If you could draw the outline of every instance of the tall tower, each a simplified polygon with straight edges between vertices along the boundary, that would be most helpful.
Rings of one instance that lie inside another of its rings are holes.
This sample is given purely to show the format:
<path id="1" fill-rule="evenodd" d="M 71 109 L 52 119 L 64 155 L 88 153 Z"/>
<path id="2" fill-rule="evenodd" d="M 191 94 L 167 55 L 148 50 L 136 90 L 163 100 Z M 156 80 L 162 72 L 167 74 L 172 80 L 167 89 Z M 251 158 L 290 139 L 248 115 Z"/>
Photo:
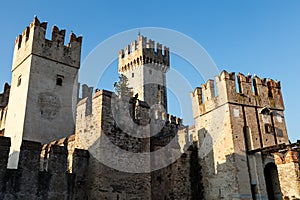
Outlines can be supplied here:
<path id="1" fill-rule="evenodd" d="M 124 75 L 128 78 L 129 82 L 129 86 L 133 88 L 133 95 L 138 94 L 139 99 L 147 102 L 151 106 L 158 104 L 163 105 L 167 112 L 167 100 L 166 77 L 166 73 L 170 67 L 169 56 L 169 48 L 165 47 L 162 50 L 162 45 L 156 42 L 156 49 L 155 46 L 155 41 L 149 39 L 147 42 L 147 37 L 139 36 L 137 42 L 136 40 L 131 43 L 131 45 L 127 45 L 124 49 L 119 51 L 119 56 L 118 69 L 119 73 Z"/>
<path id="2" fill-rule="evenodd" d="M 271 149 L 289 143 L 284 114 L 284 104 L 282 96 L 280 82 L 255 76 L 231 73 L 224 71 L 214 80 L 209 80 L 199 88 L 191 93 L 195 125 L 192 136 L 193 140 L 198 140 L 199 148 L 199 155 L 202 160 L 202 172 L 207 178 L 203 179 L 205 185 L 212 185 L 215 187 L 206 187 L 204 193 L 205 199 L 263 199 L 267 199 L 267 190 L 272 184 L 274 195 L 280 195 L 280 191 L 278 192 L 279 185 L 276 180 L 275 172 L 272 176 L 273 182 L 267 182 L 264 172 L 268 170 L 267 165 L 274 162 L 271 154 L 262 154 L 263 149 Z"/>
<path id="3" fill-rule="evenodd" d="M 46 21 L 42 23 L 35 17 L 32 23 L 23 31 L 22 35 L 18 36 L 15 42 L 14 53 L 12 68 L 12 78 L 5 132 L 5 136 L 11 137 L 12 143 L 11 154 L 18 152 L 22 139 L 47 143 L 56 139 L 61 138 L 73 133 L 75 125 L 72 105 L 75 105 L 77 100 L 77 76 L 80 65 L 80 61 L 82 37 L 77 37 L 72 33 L 68 44 L 64 46 L 65 30 L 60 30 L 54 25 L 52 29 L 52 40 L 45 39 L 47 25 Z M 8 166 L 14 168 L 15 166 Z"/>

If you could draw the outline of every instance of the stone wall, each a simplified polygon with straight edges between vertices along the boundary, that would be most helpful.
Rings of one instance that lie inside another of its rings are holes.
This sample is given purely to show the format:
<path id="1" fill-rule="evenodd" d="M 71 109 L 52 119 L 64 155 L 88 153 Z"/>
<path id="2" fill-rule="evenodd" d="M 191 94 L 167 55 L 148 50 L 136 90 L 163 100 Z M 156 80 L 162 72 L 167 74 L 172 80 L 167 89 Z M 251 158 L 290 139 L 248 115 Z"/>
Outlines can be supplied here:
<path id="1" fill-rule="evenodd" d="M 7 83 L 5 83 L 3 93 L 0 94 L 0 135 L 4 136 L 4 132 L 6 120 L 7 110 L 7 106 L 9 99 L 10 89 L 10 85 Z"/>
<path id="2" fill-rule="evenodd" d="M 16 38 L 12 68 L 12 87 L 5 83 L 4 91 L 0 96 L 0 135 L 10 136 L 12 141 L 6 137 L 0 136 L 0 199 L 118 199 L 153 199 L 157 200 L 174 199 L 212 199 L 291 199 L 300 198 L 300 174 L 298 153 L 294 150 L 265 155 L 259 153 L 261 148 L 289 143 L 284 116 L 284 106 L 280 83 L 255 76 L 223 72 L 214 80 L 209 80 L 191 94 L 195 124 L 190 130 L 193 145 L 189 147 L 188 131 L 180 119 L 167 113 L 166 73 L 170 67 L 169 49 L 154 41 L 142 36 L 119 52 L 118 72 L 126 75 L 134 93 L 139 93 L 138 98 L 118 97 L 111 92 L 102 90 L 92 95 L 94 89 L 83 85 L 82 99 L 77 97 L 78 90 L 77 75 L 80 64 L 82 38 L 72 33 L 68 42 L 65 46 L 65 31 L 53 26 L 50 40 L 46 38 L 47 22 L 41 22 L 35 17 L 33 22 Z M 74 106 L 78 100 L 75 135 L 67 136 L 74 133 Z M 170 146 L 168 150 L 156 155 L 151 154 Z M 12 166 L 9 158 L 16 158 Z M 158 104 L 165 109 L 153 108 Z M 163 162 L 164 167 L 157 168 Z M 51 140 L 61 138 L 58 142 Z"/>
<path id="3" fill-rule="evenodd" d="M 149 138 L 139 138 L 138 135 L 143 133 L 138 131 L 134 132 L 137 136 L 126 134 L 130 131 L 134 131 L 130 128 L 130 123 L 144 125 L 149 123 L 148 105 L 141 102 L 129 98 L 121 99 L 108 91 L 102 90 L 95 93 L 92 100 L 87 98 L 80 101 L 77 108 L 76 137 L 78 147 L 89 150 L 91 154 L 88 170 L 89 184 L 88 194 L 90 199 L 151 199 L 151 188 L 150 183 L 151 181 L 149 173 L 142 173 L 143 171 L 148 172 L 150 167 L 150 161 L 149 157 L 143 157 L 139 160 L 131 155 L 138 153 L 149 152 L 150 148 Z M 131 169 L 141 170 L 141 173 L 130 173 Z M 146 133 L 150 131 L 147 128 L 142 130 Z M 126 114 L 122 114 L 123 110 Z M 88 109 L 92 112 L 87 112 Z"/>
<path id="4" fill-rule="evenodd" d="M 68 151 L 65 146 L 58 146 L 55 142 L 49 146 L 49 150 L 45 157 L 41 159 L 41 155 L 42 147 L 40 143 L 23 140 L 21 148 L 18 169 L 7 169 L 8 154 L 10 146 L 10 139 L 5 137 L 0 137 L 1 160 L 0 163 L 0 173 L 1 181 L 0 185 L 1 189 L 0 198 L 5 200 L 26 199 L 63 199 L 67 200 L 76 199 L 86 199 L 85 187 L 87 183 L 86 177 L 84 175 L 86 172 L 88 163 L 89 155 L 87 151 L 75 149 L 73 155 L 73 173 L 69 173 L 67 170 L 68 163 L 67 162 L 67 157 Z M 46 162 L 46 165 L 41 165 L 41 162 Z M 45 168 L 41 168 L 41 166 L 48 166 Z"/>
<path id="5" fill-rule="evenodd" d="M 146 103 L 135 98 L 118 97 L 111 92 L 103 90 L 96 92 L 92 99 L 86 98 L 81 100 L 78 104 L 77 111 L 76 134 L 77 147 L 87 149 L 91 154 L 88 173 L 89 181 L 89 187 L 88 194 L 91 199 L 171 199 L 191 198 L 190 169 L 190 160 L 191 150 L 184 154 L 176 160 L 167 164 L 165 168 L 151 171 L 157 167 L 156 163 L 169 162 L 171 154 L 180 155 L 182 150 L 186 150 L 187 136 L 187 128 L 182 125 L 182 120 L 166 113 L 157 111 L 149 114 L 149 107 Z M 170 155 L 164 155 L 160 154 L 155 156 L 149 154 L 169 144 L 171 142 L 171 148 L 164 153 L 170 153 Z M 180 132 L 180 146 L 178 140 L 178 132 Z M 143 156 L 137 156 L 143 153 L 149 153 Z"/>
<path id="6" fill-rule="evenodd" d="M 82 37 L 77 37 L 72 33 L 67 44 L 65 46 L 65 30 L 60 30 L 55 26 L 52 27 L 51 40 L 46 39 L 47 22 L 40 22 L 36 16 L 30 24 L 15 41 L 12 69 L 12 77 L 10 95 L 10 100 L 8 104 L 7 115 L 5 129 L 6 129 L 5 136 L 12 138 L 11 152 L 15 151 L 18 152 L 23 139 L 33 141 L 44 143 L 48 143 L 58 138 L 61 138 L 74 133 L 75 125 L 75 107 L 77 102 L 78 70 L 80 66 Z M 17 162 L 18 156 L 16 153 L 15 157 L 10 157 L 9 162 L 9 168 L 17 168 Z"/>
<path id="7" fill-rule="evenodd" d="M 201 169 L 200 162 L 198 155 L 198 150 L 196 145 L 190 146 L 186 152 L 182 154 L 180 158 L 170 165 L 162 169 L 151 172 L 151 189 L 152 199 L 158 200 L 171 199 L 185 199 L 194 200 L 203 199 L 203 189 Z"/>
<path id="8" fill-rule="evenodd" d="M 10 85 L 7 83 L 5 83 L 4 88 L 2 93 L 0 93 L 0 107 L 6 107 L 8 103 L 10 91 Z"/>
<path id="9" fill-rule="evenodd" d="M 198 88 L 191 94 L 195 124 L 191 132 L 193 140 L 199 141 L 199 155 L 201 159 L 203 176 L 204 194 L 206 199 L 218 199 L 222 198 L 239 199 L 248 199 L 257 198 L 264 199 L 268 198 L 267 190 L 264 175 L 265 164 L 260 153 L 248 153 L 251 151 L 279 144 L 289 143 L 283 111 L 284 107 L 281 91 L 280 82 L 276 82 L 272 80 L 261 79 L 256 76 L 246 76 L 242 74 L 237 75 L 223 71 L 220 75 L 216 77 L 216 81 L 210 80 L 200 88 Z M 217 91 L 214 90 L 216 85 Z"/>
<path id="10" fill-rule="evenodd" d="M 299 198 L 300 198 L 300 170 L 299 163 L 298 152 L 294 150 L 291 150 L 284 153 L 275 153 L 274 155 L 275 161 L 277 168 L 280 182 L 280 186 L 283 197 L 293 199 L 294 197 Z"/>
<path id="11" fill-rule="evenodd" d="M 138 94 L 140 100 L 145 101 L 150 107 L 155 106 L 162 105 L 167 113 L 167 95 L 166 76 L 166 72 L 169 70 L 170 66 L 169 49 L 165 46 L 162 50 L 162 45 L 150 39 L 147 42 L 147 37 L 139 36 L 137 41 L 132 42 L 132 44 L 127 46 L 123 49 L 119 51 L 118 68 L 119 73 L 125 75 L 128 79 L 129 87 L 132 88 L 133 94 Z"/>

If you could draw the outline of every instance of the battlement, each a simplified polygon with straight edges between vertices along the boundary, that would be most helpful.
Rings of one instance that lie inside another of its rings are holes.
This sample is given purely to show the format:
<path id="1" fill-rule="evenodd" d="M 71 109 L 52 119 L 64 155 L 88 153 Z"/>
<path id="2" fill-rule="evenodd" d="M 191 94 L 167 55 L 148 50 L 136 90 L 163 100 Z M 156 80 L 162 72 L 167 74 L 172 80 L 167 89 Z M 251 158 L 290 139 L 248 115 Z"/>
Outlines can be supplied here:
<path id="1" fill-rule="evenodd" d="M 92 96 L 91 89 L 93 88 L 90 88 L 85 85 L 83 85 L 83 91 L 87 91 L 87 94 L 83 96 L 83 98 L 78 102 L 77 107 L 77 116 L 79 115 L 78 114 L 87 116 L 92 115 L 90 116 L 97 114 L 96 112 L 100 112 L 99 108 L 103 106 L 110 108 L 111 108 L 112 104 L 112 102 L 118 101 L 119 97 L 113 92 L 105 90 L 96 90 L 95 94 L 93 95 Z M 131 110 L 128 112 L 132 114 L 133 110 L 132 109 L 138 107 L 144 108 L 149 110 L 149 107 L 147 103 L 143 101 L 136 99 L 128 97 L 122 97 L 122 101 L 128 103 L 128 106 L 126 105 Z M 106 109 L 106 111 L 112 112 L 111 110 Z M 135 106 L 132 105 L 135 104 Z"/>
<path id="2" fill-rule="evenodd" d="M 171 144 L 171 148 L 178 149 L 183 148 L 187 141 L 182 139 L 182 137 L 186 137 L 184 135 L 184 131 L 186 128 L 183 124 L 182 119 L 164 112 L 160 112 L 156 110 L 154 114 L 151 118 L 152 123 L 151 124 L 151 131 L 153 132 L 150 134 L 155 136 L 151 138 L 151 149 L 154 150 L 158 148 L 168 145 L 172 140 Z M 179 138 L 181 138 L 180 143 L 179 145 Z M 177 138 L 173 141 L 174 136 L 175 137 Z M 187 132 L 186 130 L 186 134 L 187 136 Z"/>
<path id="3" fill-rule="evenodd" d="M 119 61 L 118 68 L 119 72 L 125 72 L 125 71 L 134 69 L 136 67 L 146 64 L 152 64 L 158 68 L 166 72 L 169 68 L 170 63 L 169 48 L 165 46 L 163 48 L 162 44 L 156 42 L 150 39 L 148 41 L 147 38 L 143 36 L 139 36 L 137 42 L 136 40 L 131 43 L 131 45 L 128 45 L 123 49 L 119 51 L 119 57 L 118 55 Z"/>
<path id="4" fill-rule="evenodd" d="M 80 59 L 82 40 L 81 36 L 78 37 L 73 33 L 70 34 L 69 42 L 65 45 L 65 36 L 66 32 L 65 30 L 61 30 L 56 26 L 52 26 L 52 36 L 51 40 L 46 39 L 47 22 L 40 22 L 36 16 L 30 24 L 22 33 L 22 34 L 17 37 L 15 41 L 14 55 L 13 66 L 12 71 L 19 65 L 31 54 L 49 59 L 78 68 L 80 67 Z"/>
<path id="5" fill-rule="evenodd" d="M 19 154 L 18 169 L 7 169 L 7 165 L 10 146 L 10 138 L 4 137 L 0 137 L 0 142 L 1 156 L 0 163 L 0 175 L 3 179 L 0 184 L 2 190 L 0 196 L 1 199 L 6 199 L 5 196 L 12 196 L 16 199 L 24 198 L 24 196 L 29 199 L 58 199 L 74 199 L 69 197 L 72 196 L 76 199 L 83 199 L 83 195 L 78 193 L 86 190 L 85 186 L 80 185 L 85 179 L 86 171 L 88 166 L 89 154 L 87 151 L 79 149 L 70 149 L 66 146 L 69 142 L 67 138 L 65 140 L 64 145 L 59 146 L 57 142 L 42 146 L 41 143 L 23 140 Z M 68 153 L 72 158 L 71 163 L 72 161 L 73 172 L 67 171 L 69 165 L 67 158 Z"/>
<path id="6" fill-rule="evenodd" d="M 240 73 L 236 76 L 235 73 L 228 73 L 227 71 L 223 71 L 219 76 L 216 76 L 216 80 L 209 80 L 204 84 L 202 84 L 202 87 L 198 87 L 191 93 L 191 97 L 193 102 L 193 106 L 199 106 L 200 113 L 205 113 L 216 108 L 221 105 L 225 103 L 230 103 L 261 107 L 261 108 L 266 107 L 273 109 L 280 110 L 284 110 L 284 106 L 281 91 L 281 85 L 279 81 L 275 81 L 271 79 L 261 78 L 255 75 L 253 76 L 249 75 L 245 76 L 244 74 Z M 217 90 L 215 92 L 215 85 Z"/>
<path id="7" fill-rule="evenodd" d="M 0 136 L 5 134 L 4 133 L 4 132 L 6 120 L 8 104 L 10 91 L 10 85 L 7 83 L 5 83 L 3 93 L 0 93 Z"/>
<path id="8" fill-rule="evenodd" d="M 89 138 L 86 142 L 101 137 L 99 134 L 103 132 L 110 137 L 112 141 L 115 141 L 118 145 L 123 143 L 119 141 L 121 136 L 128 137 L 127 133 L 135 130 L 133 124 L 144 126 L 149 124 L 149 130 L 145 130 L 141 133 L 146 135 L 148 131 L 159 138 L 164 137 L 165 145 L 169 141 L 168 139 L 176 136 L 178 130 L 184 127 L 181 119 L 177 117 L 158 110 L 151 110 L 147 103 L 134 98 L 124 97 L 121 98 L 117 96 L 112 92 L 104 90 L 98 90 L 93 96 L 91 101 L 88 97 L 83 99 L 77 104 L 76 133 L 79 137 L 85 137 L 89 134 Z M 143 143 L 147 144 L 147 139 L 143 140 L 139 140 L 135 137 L 131 137 L 130 141 L 134 141 L 138 143 Z M 136 150 L 141 147 L 134 143 L 132 146 Z M 118 130 L 118 126 L 122 132 L 117 134 L 113 130 Z M 144 150 L 139 149 L 138 151 L 145 151 L 147 145 L 143 145 Z M 121 148 L 127 148 L 128 145 L 123 144 Z M 99 123 L 99 119 L 101 119 L 101 123 Z M 87 147 L 79 147 L 83 149 Z M 138 135 L 140 133 L 133 133 Z"/>
<path id="9" fill-rule="evenodd" d="M 166 123 L 164 124 L 168 126 L 175 125 L 177 127 L 179 127 L 183 125 L 183 120 L 180 118 L 176 116 L 171 115 L 165 112 L 162 112 L 158 110 L 155 110 L 153 114 L 151 115 L 151 119 L 155 120 L 156 121 L 163 122 Z"/>
<path id="10" fill-rule="evenodd" d="M 115 101 L 113 98 L 118 98 L 115 93 L 105 90 L 98 90 L 92 97 L 92 101 L 88 100 L 92 94 L 86 95 L 78 102 L 77 106 L 79 111 L 76 111 L 81 115 L 85 114 L 85 116 L 95 114 L 93 111 L 100 111 L 96 109 L 99 108 L 100 105 L 106 105 L 110 107 L 112 102 Z M 158 111 L 160 110 L 155 110 L 151 115 L 151 119 L 159 121 L 163 121 L 167 124 L 165 125 L 170 125 L 181 126 L 182 124 L 182 119 L 164 112 Z M 149 110 L 150 109 L 149 105 L 145 102 L 137 99 L 131 98 L 126 99 L 126 97 L 125 97 L 125 101 L 121 100 L 128 103 L 128 108 L 130 109 L 129 113 L 132 114 L 132 112 L 136 112 L 138 107 Z M 83 90 L 87 90 L 88 87 L 85 85 L 83 85 Z M 136 118 L 137 114 L 136 113 L 132 115 L 130 116 Z M 91 111 L 92 109 L 92 112 L 87 112 L 87 110 Z M 135 108 L 135 111 L 131 110 Z"/>
<path id="11" fill-rule="evenodd" d="M 10 92 L 10 85 L 7 83 L 5 83 L 3 93 L 0 93 L 0 109 L 1 107 L 3 108 L 7 106 Z"/>

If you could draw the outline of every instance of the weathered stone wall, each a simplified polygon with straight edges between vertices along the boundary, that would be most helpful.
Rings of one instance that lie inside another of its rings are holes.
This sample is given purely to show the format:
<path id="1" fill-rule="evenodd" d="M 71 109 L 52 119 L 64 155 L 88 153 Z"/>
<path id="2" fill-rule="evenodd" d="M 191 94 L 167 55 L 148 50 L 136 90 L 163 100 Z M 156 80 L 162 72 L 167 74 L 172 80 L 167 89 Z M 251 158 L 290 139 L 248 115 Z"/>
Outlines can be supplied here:
<path id="1" fill-rule="evenodd" d="M 204 195 L 205 199 L 233 198 L 241 194 L 239 190 L 241 189 L 248 190 L 242 194 L 249 194 L 251 188 L 240 186 L 238 175 L 239 170 L 236 162 L 235 161 L 239 159 L 245 159 L 245 155 L 241 156 L 234 153 L 234 146 L 230 121 L 230 114 L 229 116 L 230 109 L 228 105 L 225 105 L 211 112 L 210 115 L 205 115 L 198 119 L 197 130 L 197 136 L 199 144 L 199 152 L 200 162 L 202 166 L 202 173 L 204 188 Z M 249 180 L 245 182 L 249 185 Z M 221 112 L 225 115 L 220 115 Z M 246 177 L 247 179 L 247 173 L 245 173 Z M 200 123 L 202 127 L 199 127 Z"/>
<path id="2" fill-rule="evenodd" d="M 128 129 L 132 122 L 142 125 L 149 124 L 149 116 L 148 112 L 149 108 L 141 102 L 130 99 L 124 99 L 124 104 L 122 104 L 121 100 L 109 91 L 102 90 L 95 93 L 91 102 L 88 98 L 79 101 L 77 110 L 76 133 L 76 139 L 78 142 L 78 146 L 89 150 L 91 154 L 88 171 L 89 183 L 88 195 L 90 199 L 151 199 L 151 188 L 150 183 L 151 181 L 149 173 L 129 173 L 130 169 L 134 169 L 148 172 L 150 167 L 150 158 L 142 158 L 139 160 L 133 156 L 129 156 L 135 153 L 149 152 L 150 148 L 150 144 L 149 139 L 138 138 L 126 133 L 126 128 L 124 131 L 124 124 Z M 119 111 L 125 111 L 127 115 L 123 119 L 124 114 Z M 88 108 L 91 112 L 85 112 Z M 125 172 L 121 171 L 122 167 Z M 134 133 L 139 135 L 139 132 Z M 127 154 L 125 152 L 132 152 Z"/>
<path id="3" fill-rule="evenodd" d="M 54 25 L 52 29 L 52 36 L 51 41 L 45 38 L 47 26 L 46 22 L 41 23 L 35 16 L 33 21 L 15 41 L 14 54 L 12 68 L 12 84 L 10 94 L 10 100 L 8 106 L 6 122 L 6 134 L 4 135 L 12 138 L 12 151 L 18 152 L 21 144 L 22 139 L 44 143 L 48 143 L 55 139 L 64 137 L 73 133 L 75 129 L 75 121 L 74 116 L 77 99 L 77 78 L 80 62 L 82 38 L 75 36 L 72 32 L 68 45 L 64 44 L 65 34 L 65 30 L 60 30 Z M 9 168 L 16 168 L 18 156 L 17 154 L 9 159 Z"/>
<path id="4" fill-rule="evenodd" d="M 54 25 L 51 40 L 45 39 L 47 23 L 42 23 L 35 17 L 33 21 L 16 40 L 12 69 L 12 87 L 6 84 L 3 92 L 0 96 L 0 135 L 10 136 L 12 140 L 0 136 L 0 199 L 153 199 L 157 200 L 176 199 L 267 199 L 272 184 L 275 199 L 288 198 L 300 198 L 299 158 L 296 151 L 291 150 L 270 155 L 262 155 L 252 151 L 279 144 L 289 143 L 284 116 L 284 106 L 279 82 L 238 74 L 223 72 L 216 77 L 216 81 L 210 80 L 192 93 L 192 101 L 195 124 L 190 130 L 192 141 L 197 141 L 196 145 L 188 147 L 188 132 L 181 119 L 167 114 L 166 73 L 170 66 L 169 49 L 157 43 L 142 36 L 119 52 L 119 72 L 126 75 L 133 90 L 141 101 L 136 98 L 120 98 L 108 91 L 99 91 L 92 97 L 92 89 L 84 85 L 81 100 L 77 96 L 78 90 L 77 75 L 80 64 L 82 37 L 77 37 L 72 33 L 68 44 L 65 46 L 65 30 L 60 30 Z M 154 156 L 142 155 L 164 148 L 174 139 L 170 149 L 162 154 Z M 73 105 L 78 101 L 75 134 L 65 139 L 66 135 L 73 134 L 75 129 Z M 166 167 L 152 171 L 159 162 L 172 163 Z M 155 104 L 161 104 L 165 109 L 152 109 Z M 170 160 L 183 152 L 182 156 L 174 162 Z M 272 172 L 268 172 L 269 167 L 274 167 Z M 50 144 L 40 145 L 52 141 Z M 52 140 L 62 138 L 58 141 Z"/>
<path id="5" fill-rule="evenodd" d="M 281 93 L 280 82 L 276 82 L 272 80 L 261 79 L 256 76 L 255 77 L 247 76 L 247 77 L 240 73 L 236 78 L 234 73 L 229 74 L 225 71 L 223 71 L 220 76 L 216 76 L 216 81 L 210 80 L 205 84 L 202 85 L 202 88 L 197 88 L 192 94 L 193 111 L 195 119 L 227 103 L 239 106 L 231 114 L 237 118 L 241 118 L 243 111 L 248 122 L 247 126 L 250 130 L 251 135 L 250 136 L 248 142 L 249 149 L 255 149 L 275 145 L 273 144 L 289 143 L 283 111 L 284 111 L 284 107 Z M 214 87 L 215 83 L 217 88 L 217 92 L 214 91 Z M 219 94 L 216 97 L 215 94 Z"/>
<path id="6" fill-rule="evenodd" d="M 7 113 L 7 106 L 3 108 L 0 108 L 0 136 L 4 136 L 5 128 L 6 119 Z"/>
<path id="7" fill-rule="evenodd" d="M 167 106 L 166 73 L 170 67 L 169 65 L 170 61 L 169 54 L 169 50 L 166 46 L 162 50 L 162 45 L 150 39 L 147 42 L 147 38 L 142 36 L 138 36 L 138 41 L 134 41 L 131 45 L 127 45 L 124 49 L 119 51 L 118 68 L 119 73 L 124 74 L 128 79 L 129 86 L 133 89 L 133 95 L 138 94 L 140 100 L 145 101 L 151 107 L 157 104 L 161 104 L 167 113 Z"/>
<path id="8" fill-rule="evenodd" d="M 180 154 L 180 150 L 187 150 L 183 148 L 187 142 L 187 129 L 182 124 L 182 120 L 175 117 L 159 111 L 152 113 L 151 126 L 150 121 L 149 106 L 143 102 L 133 98 L 120 98 L 108 91 L 102 90 L 95 93 L 92 100 L 85 98 L 78 103 L 77 111 L 76 134 L 77 147 L 84 148 L 90 151 L 91 155 L 89 162 L 89 192 L 89 198 L 94 199 L 100 198 L 103 199 L 165 199 L 175 199 L 190 198 L 191 194 L 191 187 L 189 177 L 190 167 L 189 158 L 190 152 L 181 157 L 171 165 L 163 169 L 152 172 L 150 171 L 156 167 L 156 162 L 168 162 L 168 155 L 155 157 L 150 157 L 150 153 L 147 157 L 139 157 L 138 154 L 145 152 L 152 152 L 169 144 L 172 139 L 177 140 L 172 145 L 169 153 Z M 180 146 L 178 140 L 178 132 L 180 132 Z M 116 150 L 116 147 L 125 150 L 125 154 L 122 150 Z M 138 125 L 135 129 L 132 123 Z M 140 173 L 130 173 L 130 171 L 135 171 Z M 153 137 L 150 138 L 150 132 Z M 143 135 L 143 138 L 137 138 Z"/>
<path id="9" fill-rule="evenodd" d="M 300 198 L 300 170 L 299 163 L 298 152 L 293 150 L 294 151 L 288 151 L 285 153 L 275 153 L 274 157 L 278 172 L 280 182 L 280 186 L 283 198 L 284 197 L 288 197 L 291 199 L 295 198 Z"/>
<path id="10" fill-rule="evenodd" d="M 67 173 L 67 150 L 65 146 L 59 146 L 54 143 L 49 146 L 49 150 L 46 154 L 46 157 L 41 160 L 41 153 L 42 147 L 40 143 L 29 141 L 22 141 L 22 143 L 18 165 L 18 169 L 7 169 L 8 155 L 10 144 L 10 139 L 5 137 L 0 137 L 1 160 L 0 165 L 0 173 L 1 181 L 0 185 L 1 189 L 0 198 L 5 200 L 26 199 L 87 199 L 85 194 L 87 182 L 85 175 L 87 168 L 89 153 L 86 151 L 75 149 L 73 156 L 74 163 L 73 164 L 73 173 Z M 41 168 L 40 162 L 47 162 L 46 168 Z"/>
<path id="11" fill-rule="evenodd" d="M 174 199 L 178 200 L 185 199 L 194 200 L 199 199 L 203 199 L 203 187 L 202 182 L 200 161 L 198 155 L 198 150 L 196 145 L 190 147 L 180 158 L 170 165 L 162 169 L 151 172 L 151 187 L 152 199 L 159 200 L 170 199 Z"/>
<path id="12" fill-rule="evenodd" d="M 178 143 L 180 147 L 180 151 L 183 153 L 184 153 L 186 149 L 190 142 L 189 141 L 189 131 L 188 126 L 184 127 L 181 127 L 177 132 L 177 137 Z"/>
<path id="13" fill-rule="evenodd" d="M 10 85 L 7 83 L 5 83 L 3 91 L 3 93 L 0 93 L 0 136 L 2 136 L 4 135 L 6 119 L 7 115 L 7 107 L 9 99 L 10 89 Z"/>
<path id="14" fill-rule="evenodd" d="M 251 199 L 254 195 L 258 198 L 267 199 L 267 194 L 264 176 L 264 166 L 260 153 L 252 154 L 247 154 L 248 151 L 284 143 L 289 143 L 285 123 L 283 112 L 284 108 L 280 87 L 280 83 L 272 80 L 261 79 L 257 77 L 245 76 L 242 73 L 237 75 L 223 71 L 220 76 L 216 76 L 216 81 L 210 80 L 200 88 L 198 88 L 191 94 L 195 124 L 191 132 L 193 140 L 198 140 L 200 150 L 199 154 L 202 159 L 205 194 L 206 199 L 232 198 L 237 199 Z M 214 90 L 216 82 L 217 91 Z"/>
<path id="15" fill-rule="evenodd" d="M 0 107 L 2 107 L 2 108 L 7 106 L 9 98 L 10 90 L 10 85 L 7 83 L 5 83 L 3 91 L 3 93 L 0 93 Z"/>
<path id="16" fill-rule="evenodd" d="M 123 49 L 119 51 L 118 69 L 120 73 L 121 72 L 125 70 L 129 70 L 130 68 L 142 65 L 147 63 L 151 63 L 160 64 L 164 66 L 169 67 L 170 65 L 169 48 L 166 47 L 162 48 L 162 45 L 150 39 L 148 41 L 147 38 L 142 36 L 138 36 L 138 41 L 133 41 L 130 46 L 129 44 Z M 156 48 L 155 46 L 156 43 Z"/>

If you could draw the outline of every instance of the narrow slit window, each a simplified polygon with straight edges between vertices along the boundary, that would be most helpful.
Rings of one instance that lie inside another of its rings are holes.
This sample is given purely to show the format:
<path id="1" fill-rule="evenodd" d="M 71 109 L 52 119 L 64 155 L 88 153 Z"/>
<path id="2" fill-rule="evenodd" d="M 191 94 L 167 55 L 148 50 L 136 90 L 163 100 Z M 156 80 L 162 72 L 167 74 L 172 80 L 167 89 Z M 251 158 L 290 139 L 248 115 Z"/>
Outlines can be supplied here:
<path id="1" fill-rule="evenodd" d="M 270 98 L 274 98 L 273 91 L 272 87 L 271 87 L 270 83 L 267 84 L 268 94 L 269 99 Z"/>
<path id="2" fill-rule="evenodd" d="M 259 95 L 258 92 L 257 84 L 255 79 L 253 79 L 253 84 L 252 85 L 254 92 L 254 93 L 257 97 Z"/>
<path id="3" fill-rule="evenodd" d="M 21 74 L 18 78 L 17 87 L 21 85 L 22 79 Z"/>

